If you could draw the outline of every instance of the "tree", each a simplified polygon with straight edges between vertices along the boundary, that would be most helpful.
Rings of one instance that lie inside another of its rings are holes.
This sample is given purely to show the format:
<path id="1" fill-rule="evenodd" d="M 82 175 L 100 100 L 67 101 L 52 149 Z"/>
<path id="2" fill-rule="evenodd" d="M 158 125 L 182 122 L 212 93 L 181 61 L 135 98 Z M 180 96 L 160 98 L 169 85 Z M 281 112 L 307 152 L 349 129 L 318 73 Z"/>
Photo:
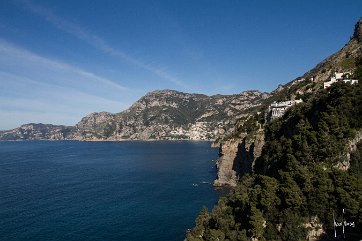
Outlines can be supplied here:
<path id="1" fill-rule="evenodd" d="M 253 206 L 251 208 L 249 220 L 250 229 L 249 230 L 250 236 L 259 240 L 262 240 L 264 231 L 264 229 L 266 222 L 260 210 Z"/>

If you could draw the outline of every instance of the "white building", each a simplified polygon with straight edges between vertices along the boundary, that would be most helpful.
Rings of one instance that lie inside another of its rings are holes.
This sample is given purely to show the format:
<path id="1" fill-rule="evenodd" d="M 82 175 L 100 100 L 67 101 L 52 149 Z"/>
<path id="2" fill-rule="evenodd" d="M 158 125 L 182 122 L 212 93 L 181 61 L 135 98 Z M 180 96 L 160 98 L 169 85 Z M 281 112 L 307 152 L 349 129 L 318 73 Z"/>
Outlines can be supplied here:
<path id="1" fill-rule="evenodd" d="M 267 116 L 270 116 L 271 121 L 272 120 L 279 117 L 283 116 L 286 110 L 296 104 L 303 102 L 301 99 L 297 99 L 299 100 L 292 100 L 280 102 L 275 102 L 270 105 L 268 109 Z"/>
<path id="2" fill-rule="evenodd" d="M 324 89 L 329 88 L 332 84 L 337 82 L 340 81 L 344 81 L 342 82 L 353 84 L 358 83 L 358 80 L 355 80 L 351 79 L 351 74 L 350 72 L 346 72 L 338 73 L 340 72 L 335 72 L 334 76 L 332 76 L 330 81 L 324 83 Z"/>

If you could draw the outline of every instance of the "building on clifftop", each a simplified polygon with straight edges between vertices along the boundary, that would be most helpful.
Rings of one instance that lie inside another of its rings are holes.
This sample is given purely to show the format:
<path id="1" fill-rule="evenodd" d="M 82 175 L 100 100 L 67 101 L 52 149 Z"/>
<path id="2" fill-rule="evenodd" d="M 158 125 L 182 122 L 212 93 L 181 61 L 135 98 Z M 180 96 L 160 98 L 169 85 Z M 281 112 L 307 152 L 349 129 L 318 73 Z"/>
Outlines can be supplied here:
<path id="1" fill-rule="evenodd" d="M 351 75 L 352 76 L 350 72 L 336 72 L 335 71 L 334 76 L 331 77 L 330 81 L 324 83 L 324 89 L 329 88 L 332 84 L 337 82 L 340 81 L 344 81 L 342 82 L 353 84 L 358 83 L 358 80 L 351 79 Z"/>
<path id="2" fill-rule="evenodd" d="M 269 106 L 265 114 L 265 118 L 268 122 L 268 120 L 272 120 L 280 117 L 283 116 L 287 109 L 288 109 L 294 105 L 299 103 L 304 102 L 300 99 L 296 99 L 298 100 L 292 100 L 280 102 L 274 102 L 271 104 Z"/>

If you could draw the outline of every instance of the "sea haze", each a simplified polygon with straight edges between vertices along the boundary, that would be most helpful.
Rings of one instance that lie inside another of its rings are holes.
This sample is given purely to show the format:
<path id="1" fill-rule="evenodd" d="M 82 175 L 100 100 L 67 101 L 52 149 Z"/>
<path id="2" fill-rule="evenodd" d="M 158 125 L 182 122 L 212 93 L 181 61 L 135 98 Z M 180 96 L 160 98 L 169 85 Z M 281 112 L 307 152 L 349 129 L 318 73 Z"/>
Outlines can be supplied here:
<path id="1" fill-rule="evenodd" d="M 14 241 L 27 240 L 132 240 L 184 240 L 186 229 L 194 227 L 194 221 L 203 205 L 211 209 L 218 199 L 219 195 L 211 185 L 216 173 L 213 160 L 217 157 L 217 149 L 211 149 L 209 142 L 176 141 L 172 142 L 120 142 L 31 141 L 27 142 L 0 142 L 0 240 Z"/>

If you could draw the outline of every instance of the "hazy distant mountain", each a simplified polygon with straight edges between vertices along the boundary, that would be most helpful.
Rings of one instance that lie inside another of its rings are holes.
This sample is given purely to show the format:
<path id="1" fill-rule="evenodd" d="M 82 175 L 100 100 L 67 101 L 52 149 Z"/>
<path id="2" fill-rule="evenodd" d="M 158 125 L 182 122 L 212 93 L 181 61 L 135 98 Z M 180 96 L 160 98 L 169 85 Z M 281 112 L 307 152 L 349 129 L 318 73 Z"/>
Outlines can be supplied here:
<path id="1" fill-rule="evenodd" d="M 31 123 L 29 124 L 25 124 L 19 127 L 12 130 L 6 131 L 0 131 L 0 140 L 59 140 L 66 139 L 67 136 L 74 131 L 74 127 L 68 126 L 58 125 L 44 124 L 40 124 Z"/>

